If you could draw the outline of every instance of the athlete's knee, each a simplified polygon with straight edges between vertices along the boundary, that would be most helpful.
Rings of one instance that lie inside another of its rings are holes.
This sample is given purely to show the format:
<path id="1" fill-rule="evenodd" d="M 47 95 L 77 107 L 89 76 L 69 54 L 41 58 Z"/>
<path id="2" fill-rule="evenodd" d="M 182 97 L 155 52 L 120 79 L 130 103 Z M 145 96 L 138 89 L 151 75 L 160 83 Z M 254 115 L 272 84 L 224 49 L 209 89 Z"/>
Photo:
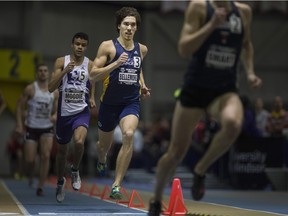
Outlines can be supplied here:
<path id="1" fill-rule="evenodd" d="M 242 126 L 242 120 L 240 120 L 236 118 L 226 118 L 222 123 L 222 125 L 221 125 L 223 129 L 227 134 L 228 135 L 235 136 L 233 135 L 238 135 L 241 130 Z"/>
<path id="2" fill-rule="evenodd" d="M 74 140 L 76 147 L 78 145 L 82 145 L 83 147 L 85 139 L 82 137 L 76 137 Z"/>
<path id="3" fill-rule="evenodd" d="M 185 155 L 186 151 L 184 149 L 180 148 L 172 149 L 172 148 L 168 150 L 167 153 L 167 157 L 170 158 L 171 162 L 174 163 L 178 164 L 181 163 L 181 162 L 183 159 Z"/>
<path id="4" fill-rule="evenodd" d="M 123 132 L 123 139 L 130 140 L 132 140 L 134 136 L 134 131 L 130 129 Z"/>
<path id="5" fill-rule="evenodd" d="M 48 152 L 44 152 L 46 153 L 41 153 L 41 157 L 40 155 L 42 161 L 46 161 L 50 160 L 50 153 Z"/>

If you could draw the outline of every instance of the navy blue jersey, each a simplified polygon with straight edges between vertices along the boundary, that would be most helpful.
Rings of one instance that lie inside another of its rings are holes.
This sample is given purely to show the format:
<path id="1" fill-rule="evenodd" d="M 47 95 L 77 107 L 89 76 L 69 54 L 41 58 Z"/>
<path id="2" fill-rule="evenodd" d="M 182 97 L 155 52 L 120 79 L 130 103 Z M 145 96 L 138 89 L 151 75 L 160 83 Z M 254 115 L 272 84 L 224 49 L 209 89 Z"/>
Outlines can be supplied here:
<path id="1" fill-rule="evenodd" d="M 192 87 L 196 87 L 208 89 L 216 89 L 223 88 L 231 89 L 236 88 L 237 66 L 242 47 L 244 34 L 242 20 L 238 9 L 235 4 L 231 1 L 231 12 L 227 14 L 226 22 L 216 28 L 209 36 L 199 49 L 193 55 L 189 65 L 188 70 L 185 75 L 184 88 L 189 91 Z M 214 9 L 209 1 L 206 1 L 206 18 L 205 23 L 207 23 L 212 17 L 214 13 Z"/>
<path id="2" fill-rule="evenodd" d="M 125 105 L 140 100 L 140 82 L 139 82 L 142 63 L 140 48 L 139 43 L 134 42 L 134 49 L 129 51 L 124 49 L 117 39 L 114 39 L 113 42 L 116 49 L 116 54 L 113 60 L 109 64 L 117 60 L 122 53 L 125 52 L 128 54 L 128 60 L 120 66 L 111 72 L 108 77 L 105 78 L 103 84 L 103 92 L 100 100 L 102 103 L 112 105 Z"/>

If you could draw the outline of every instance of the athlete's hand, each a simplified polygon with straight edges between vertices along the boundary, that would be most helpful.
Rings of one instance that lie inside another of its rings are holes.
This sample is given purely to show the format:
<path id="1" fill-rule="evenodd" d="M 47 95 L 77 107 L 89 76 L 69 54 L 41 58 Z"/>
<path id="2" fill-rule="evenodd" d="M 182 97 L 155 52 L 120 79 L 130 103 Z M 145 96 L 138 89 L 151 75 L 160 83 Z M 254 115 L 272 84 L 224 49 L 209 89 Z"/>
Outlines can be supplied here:
<path id="1" fill-rule="evenodd" d="M 66 74 L 67 73 L 68 73 L 72 71 L 75 66 L 75 62 L 73 60 L 69 62 L 67 66 L 66 66 L 64 70 Z"/>
<path id="2" fill-rule="evenodd" d="M 119 57 L 117 61 L 118 64 L 120 65 L 126 62 L 127 62 L 128 58 L 128 54 L 124 52 L 123 52 Z"/>
<path id="3" fill-rule="evenodd" d="M 146 98 L 150 96 L 150 93 L 151 89 L 146 87 L 147 86 L 143 86 L 142 88 L 141 86 L 141 94 L 142 98 Z"/>
<path id="4" fill-rule="evenodd" d="M 19 135 L 19 136 L 24 135 L 24 131 L 23 126 L 16 125 L 15 129 L 15 133 Z"/>
<path id="5" fill-rule="evenodd" d="M 55 124 L 57 119 L 57 115 L 55 114 L 54 114 L 50 116 L 50 121 L 54 124 Z"/>
<path id="6" fill-rule="evenodd" d="M 262 85 L 262 81 L 261 78 L 260 78 L 254 74 L 249 74 L 247 78 L 249 83 L 252 88 L 258 88 Z"/>
<path id="7" fill-rule="evenodd" d="M 90 108 L 96 108 L 96 104 L 95 99 L 91 98 L 90 97 L 89 102 Z"/>
<path id="8" fill-rule="evenodd" d="M 225 8 L 215 8 L 214 13 L 211 20 L 213 26 L 216 27 L 222 24 L 226 21 L 227 13 Z"/>

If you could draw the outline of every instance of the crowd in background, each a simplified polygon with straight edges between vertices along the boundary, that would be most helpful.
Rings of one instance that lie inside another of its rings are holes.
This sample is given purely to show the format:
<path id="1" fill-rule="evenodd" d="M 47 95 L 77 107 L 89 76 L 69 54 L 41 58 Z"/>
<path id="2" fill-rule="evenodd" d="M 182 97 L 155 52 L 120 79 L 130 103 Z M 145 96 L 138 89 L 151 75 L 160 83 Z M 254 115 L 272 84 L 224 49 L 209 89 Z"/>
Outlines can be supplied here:
<path id="1" fill-rule="evenodd" d="M 244 119 L 242 131 L 240 137 L 288 137 L 288 113 L 285 108 L 283 100 L 280 96 L 276 96 L 271 104 L 264 104 L 263 99 L 259 97 L 252 101 L 246 96 L 241 96 L 244 108 Z M 143 168 L 149 173 L 154 173 L 158 160 L 167 149 L 170 137 L 170 120 L 168 117 L 160 116 L 153 121 L 149 122 L 144 122 L 140 121 L 139 126 L 136 133 L 134 139 L 135 140 L 133 157 L 129 169 Z M 192 169 L 194 162 L 200 157 L 202 152 L 207 148 L 214 134 L 216 133 L 220 126 L 215 120 L 205 116 L 207 118 L 200 120 L 192 136 L 191 149 L 182 163 Z M 7 143 L 7 152 L 10 156 L 11 168 L 11 173 L 16 178 L 20 178 L 21 174 L 23 155 L 23 139 L 18 137 L 14 132 L 11 132 L 11 137 Z M 84 175 L 95 175 L 88 170 L 89 158 L 94 160 L 92 163 L 96 165 L 97 160 L 95 151 L 97 151 L 95 143 L 98 140 L 86 140 L 85 146 L 87 146 L 83 162 L 82 170 Z M 115 169 L 116 157 L 121 145 L 121 133 L 118 133 L 120 128 L 115 128 L 114 142 L 109 154 L 108 168 L 112 171 Z M 50 174 L 55 174 L 55 168 L 53 165 L 55 161 L 56 146 L 52 149 Z"/>

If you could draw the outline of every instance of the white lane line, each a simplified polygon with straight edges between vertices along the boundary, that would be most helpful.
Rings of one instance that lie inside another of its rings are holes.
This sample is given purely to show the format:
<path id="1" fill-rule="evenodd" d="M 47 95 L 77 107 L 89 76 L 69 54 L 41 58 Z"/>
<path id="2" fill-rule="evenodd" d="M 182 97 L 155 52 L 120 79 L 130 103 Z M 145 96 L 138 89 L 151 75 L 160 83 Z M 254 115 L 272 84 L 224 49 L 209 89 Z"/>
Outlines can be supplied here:
<path id="1" fill-rule="evenodd" d="M 23 215 L 27 216 L 31 216 L 29 213 L 20 202 L 13 194 L 2 180 L 0 180 L 2 185 L 8 193 L 12 198 L 17 205 L 18 207 L 21 211 Z"/>
<path id="2" fill-rule="evenodd" d="M 0 215 L 19 215 L 19 213 L 5 212 L 0 212 Z"/>
<path id="3" fill-rule="evenodd" d="M 201 203 L 210 204 L 216 206 L 220 206 L 232 208 L 241 210 L 252 211 L 250 212 L 268 213 L 273 215 L 282 216 L 287 216 L 287 214 L 276 213 L 274 212 L 261 210 L 257 210 L 245 208 L 232 206 L 228 205 L 213 203 L 207 202 L 203 202 Z"/>

